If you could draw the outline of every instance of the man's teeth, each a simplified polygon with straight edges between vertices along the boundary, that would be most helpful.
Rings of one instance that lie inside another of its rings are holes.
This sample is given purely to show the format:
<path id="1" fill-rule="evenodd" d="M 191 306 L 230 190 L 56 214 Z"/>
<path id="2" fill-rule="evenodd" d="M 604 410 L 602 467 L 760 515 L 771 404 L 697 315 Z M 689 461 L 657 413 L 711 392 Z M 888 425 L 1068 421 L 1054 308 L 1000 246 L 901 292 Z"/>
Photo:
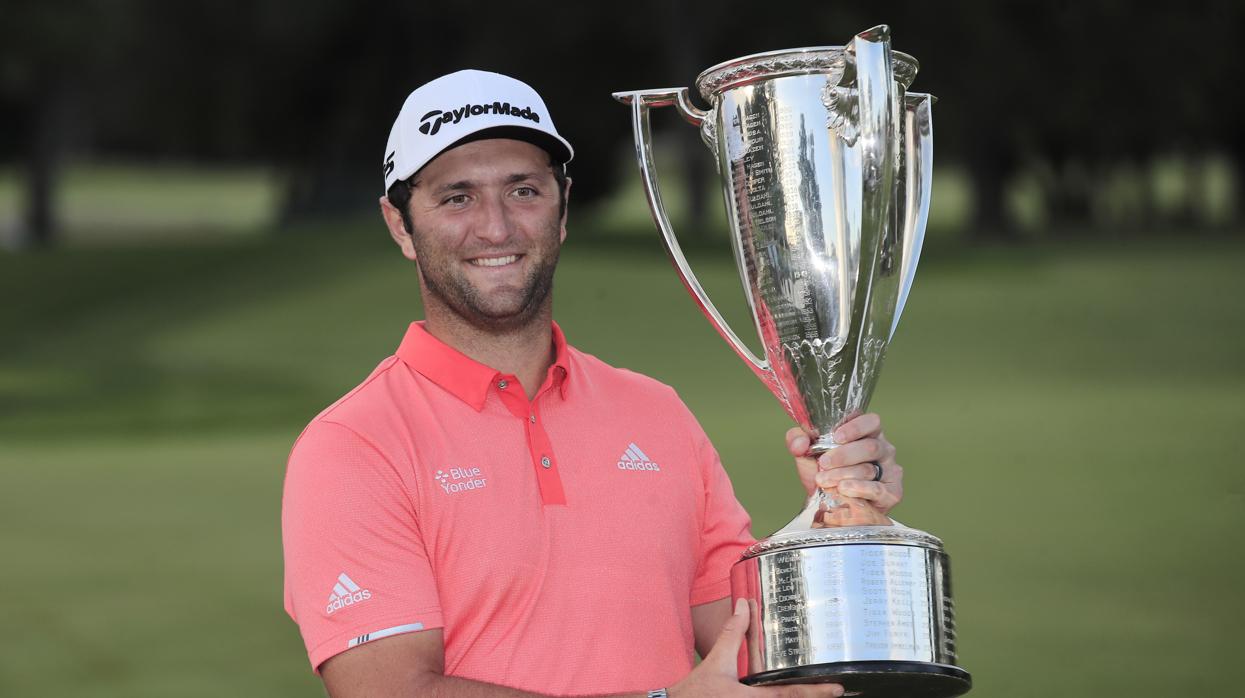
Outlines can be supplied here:
<path id="1" fill-rule="evenodd" d="M 505 257 L 485 258 L 478 258 L 470 260 L 473 265 L 491 267 L 502 266 L 517 261 L 519 255 L 510 255 Z"/>

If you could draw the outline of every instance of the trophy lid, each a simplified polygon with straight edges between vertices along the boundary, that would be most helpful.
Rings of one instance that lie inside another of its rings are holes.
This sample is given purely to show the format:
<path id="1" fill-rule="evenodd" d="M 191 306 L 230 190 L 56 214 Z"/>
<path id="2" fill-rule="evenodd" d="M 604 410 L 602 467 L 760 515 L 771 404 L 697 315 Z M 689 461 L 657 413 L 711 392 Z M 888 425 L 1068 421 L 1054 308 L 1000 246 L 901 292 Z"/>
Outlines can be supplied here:
<path id="1" fill-rule="evenodd" d="M 754 54 L 720 63 L 702 72 L 696 79 L 695 84 L 698 91 L 705 100 L 712 102 L 714 95 L 734 87 L 772 78 L 804 74 L 827 73 L 841 79 L 846 63 L 846 46 L 823 46 L 778 50 Z M 891 51 L 895 79 L 906 89 L 913 82 L 920 64 L 913 56 L 897 51 Z"/>
<path id="2" fill-rule="evenodd" d="M 942 552 L 944 548 L 942 541 L 932 534 L 916 529 L 900 525 L 881 525 L 877 526 L 855 526 L 823 528 L 779 533 L 755 543 L 744 552 L 742 559 L 753 558 L 764 554 L 799 548 L 832 545 L 877 544 L 905 545 L 924 548 Z"/>

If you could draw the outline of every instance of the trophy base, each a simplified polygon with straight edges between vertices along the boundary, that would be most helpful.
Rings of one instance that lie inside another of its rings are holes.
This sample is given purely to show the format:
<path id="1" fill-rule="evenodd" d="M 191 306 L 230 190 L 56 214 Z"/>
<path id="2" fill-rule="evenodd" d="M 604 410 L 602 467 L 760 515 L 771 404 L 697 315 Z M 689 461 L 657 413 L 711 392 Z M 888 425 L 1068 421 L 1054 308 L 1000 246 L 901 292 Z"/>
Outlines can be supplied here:
<path id="1" fill-rule="evenodd" d="M 890 661 L 859 661 L 855 662 L 837 662 L 795 667 L 762 672 L 742 678 L 741 683 L 754 686 L 794 684 L 838 683 L 844 686 L 846 696 L 858 696 L 862 698 L 949 698 L 967 693 L 972 687 L 970 674 L 959 667 L 922 662 Z"/>
<path id="2" fill-rule="evenodd" d="M 746 599 L 752 613 L 738 672 L 746 685 L 840 682 L 847 695 L 871 698 L 948 698 L 966 693 L 971 687 L 970 675 L 956 665 L 954 607 L 950 591 L 949 560 L 936 536 L 903 526 L 858 526 L 781 533 L 753 544 L 732 569 L 732 599 Z"/>

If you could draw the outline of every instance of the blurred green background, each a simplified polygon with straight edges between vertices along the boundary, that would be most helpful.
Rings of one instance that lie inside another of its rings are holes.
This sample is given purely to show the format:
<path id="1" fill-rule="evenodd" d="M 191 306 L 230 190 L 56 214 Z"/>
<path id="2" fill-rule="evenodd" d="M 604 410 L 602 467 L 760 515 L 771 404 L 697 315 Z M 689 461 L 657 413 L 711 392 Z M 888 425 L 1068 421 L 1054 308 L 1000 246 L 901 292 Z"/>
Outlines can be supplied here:
<path id="1" fill-rule="evenodd" d="M 934 113 L 937 165 L 926 253 L 873 403 L 906 469 L 907 497 L 895 517 L 943 537 L 952 556 L 963 662 L 982 697 L 1236 696 L 1245 612 L 1245 474 L 1245 222 L 1241 101 L 1224 97 L 1240 63 L 1242 6 L 1197 0 L 1148 12 L 1105 0 L 1076 3 L 879 3 L 865 7 L 797 1 L 785 13 L 749 14 L 745 3 L 643 1 L 599 12 L 582 3 L 554 3 L 538 12 L 491 2 L 464 2 L 471 17 L 431 21 L 417 4 L 269 0 L 173 3 L 15 0 L 0 37 L 0 371 L 0 696 L 321 696 L 294 624 L 282 613 L 279 509 L 286 454 L 303 425 L 391 353 L 420 308 L 415 269 L 396 253 L 375 211 L 380 147 L 404 95 L 419 82 L 469 65 L 511 71 L 538 86 L 576 149 L 569 238 L 556 283 L 555 316 L 579 348 L 676 386 L 715 442 L 760 536 L 782 526 L 802 503 L 781 436 L 789 425 L 779 406 L 702 319 L 663 255 L 635 175 L 625 111 L 607 98 L 609 90 L 689 83 L 699 68 L 756 50 L 845 42 L 853 31 L 889 20 L 897 46 L 923 61 L 917 87 L 942 97 Z M 693 133 L 667 113 L 655 125 L 665 195 L 701 279 L 741 334 L 751 336 L 710 163 Z"/>
<path id="2" fill-rule="evenodd" d="M 378 220 L 281 236 L 218 237 L 141 245 L 80 245 L 33 255 L 0 255 L 0 324 L 6 331 L 0 354 L 0 548 L 6 551 L 0 579 L 8 594 L 0 610 L 0 695 L 317 695 L 321 690 L 308 669 L 295 625 L 281 613 L 278 511 L 285 455 L 302 425 L 392 351 L 418 308 L 414 269 L 395 252 Z M 1245 245 L 1237 236 L 1183 240 L 1174 236 L 1137 242 L 936 249 L 925 259 L 874 402 L 907 469 L 908 497 L 896 516 L 944 537 L 953 556 L 964 662 L 983 696 L 1235 695 L 1230 665 L 1240 654 L 1244 484 L 1240 464 L 1245 344 Z M 574 217 L 557 284 L 557 314 L 573 342 L 608 361 L 653 375 L 677 387 L 719 448 L 760 536 L 778 527 L 799 508 L 798 490 L 780 440 L 787 423 L 778 406 L 700 317 L 647 230 L 643 242 L 579 243 L 578 232 L 594 224 Z M 695 251 L 695 264 L 734 322 L 747 323 L 730 255 L 707 246 Z"/>

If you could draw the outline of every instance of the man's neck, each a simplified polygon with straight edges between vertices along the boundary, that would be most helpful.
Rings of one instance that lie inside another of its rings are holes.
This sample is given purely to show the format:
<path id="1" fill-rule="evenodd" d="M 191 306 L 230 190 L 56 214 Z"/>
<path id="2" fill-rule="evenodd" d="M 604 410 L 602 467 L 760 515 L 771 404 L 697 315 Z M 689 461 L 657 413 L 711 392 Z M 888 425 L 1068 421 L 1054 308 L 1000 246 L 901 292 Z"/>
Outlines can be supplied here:
<path id="1" fill-rule="evenodd" d="M 428 308 L 424 327 L 429 334 L 472 359 L 504 374 L 513 375 L 520 381 L 529 400 L 534 398 L 556 357 L 552 334 L 552 320 L 550 311 L 543 312 L 521 327 L 504 331 L 483 330 L 454 316 L 447 317 Z"/>

